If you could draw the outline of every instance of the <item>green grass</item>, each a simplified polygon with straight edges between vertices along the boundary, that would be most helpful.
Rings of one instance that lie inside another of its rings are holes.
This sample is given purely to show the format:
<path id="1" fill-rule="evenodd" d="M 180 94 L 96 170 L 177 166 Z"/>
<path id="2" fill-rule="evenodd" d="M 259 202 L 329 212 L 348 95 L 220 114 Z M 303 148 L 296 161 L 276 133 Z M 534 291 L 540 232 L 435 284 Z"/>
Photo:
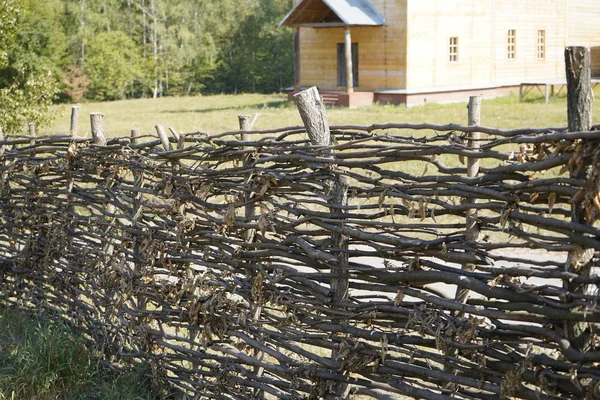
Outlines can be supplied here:
<path id="1" fill-rule="evenodd" d="M 105 113 L 105 126 L 108 137 L 129 136 L 131 129 L 138 128 L 145 132 L 155 133 L 154 125 L 159 124 L 184 132 L 200 131 L 214 133 L 238 129 L 237 114 L 261 114 L 253 128 L 264 129 L 303 124 L 294 105 L 288 102 L 285 94 L 243 94 L 238 95 L 224 95 L 127 100 L 103 103 L 83 103 L 79 130 L 89 136 L 89 112 L 101 112 Z M 534 127 L 563 127 L 567 125 L 566 100 L 564 96 L 552 97 L 549 104 L 545 104 L 543 98 L 533 91 L 522 103 L 516 95 L 483 101 L 481 125 L 506 129 Z M 466 102 L 443 105 L 431 104 L 409 108 L 401 105 L 377 105 L 352 109 L 338 108 L 329 108 L 327 112 L 330 124 L 354 124 L 367 125 L 373 123 L 404 122 L 420 123 L 425 122 L 442 124 L 449 123 L 466 124 L 467 113 Z M 70 105 L 57 105 L 52 108 L 56 118 L 51 127 L 40 129 L 40 133 L 64 134 L 69 132 Z M 600 123 L 600 102 L 594 102 L 594 123 Z"/>
<path id="2" fill-rule="evenodd" d="M 41 314 L 33 314 L 23 311 L 0 307 L 0 400 L 39 400 L 62 399 L 76 400 L 83 399 L 105 400 L 113 399 L 134 400 L 155 399 L 162 398 L 150 391 L 153 383 L 140 371 L 118 374 L 102 368 L 98 359 L 86 344 L 84 340 L 64 324 L 52 321 Z"/>

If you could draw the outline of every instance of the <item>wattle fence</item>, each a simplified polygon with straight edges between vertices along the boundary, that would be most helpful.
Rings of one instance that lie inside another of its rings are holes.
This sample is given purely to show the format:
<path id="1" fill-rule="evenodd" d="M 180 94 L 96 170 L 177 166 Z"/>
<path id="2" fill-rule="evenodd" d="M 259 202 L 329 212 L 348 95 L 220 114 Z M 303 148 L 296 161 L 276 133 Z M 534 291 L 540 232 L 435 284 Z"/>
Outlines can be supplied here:
<path id="1" fill-rule="evenodd" d="M 247 117 L 240 118 L 242 130 L 212 135 L 197 132 L 167 136 L 159 126 L 157 136 L 104 139 L 100 115 L 94 115 L 94 138 L 9 136 L 0 141 L 0 300 L 27 308 L 44 308 L 71 322 L 97 343 L 109 364 L 121 369 L 144 363 L 188 398 L 225 399 L 276 398 L 369 398 L 482 399 L 517 398 L 600 399 L 599 277 L 592 274 L 600 244 L 600 131 L 567 132 L 566 128 L 503 130 L 478 126 L 393 124 L 362 126 L 328 126 L 317 93 L 311 89 L 297 98 L 306 126 L 250 132 Z M 477 99 L 472 100 L 471 121 L 476 124 Z"/>

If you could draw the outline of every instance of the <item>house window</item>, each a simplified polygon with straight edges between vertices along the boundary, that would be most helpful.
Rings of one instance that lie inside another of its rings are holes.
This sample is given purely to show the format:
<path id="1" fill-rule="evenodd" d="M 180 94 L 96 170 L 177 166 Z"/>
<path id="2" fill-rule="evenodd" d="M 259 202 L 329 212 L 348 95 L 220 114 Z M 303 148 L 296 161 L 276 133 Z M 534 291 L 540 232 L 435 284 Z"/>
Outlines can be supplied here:
<path id="1" fill-rule="evenodd" d="M 537 48 L 536 52 L 538 61 L 539 60 L 545 60 L 546 44 L 546 31 L 544 30 L 538 30 L 537 37 Z"/>
<path id="2" fill-rule="evenodd" d="M 337 74 L 338 86 L 347 87 L 346 66 L 345 47 L 344 43 L 337 43 Z M 353 87 L 359 87 L 358 70 L 358 43 L 352 43 L 351 45 L 352 63 Z"/>
<path id="3" fill-rule="evenodd" d="M 516 30 L 512 29 L 508 30 L 507 41 L 507 59 L 510 60 L 514 60 L 516 57 Z"/>
<path id="4" fill-rule="evenodd" d="M 458 37 L 450 37 L 449 44 L 449 62 L 458 62 Z"/>

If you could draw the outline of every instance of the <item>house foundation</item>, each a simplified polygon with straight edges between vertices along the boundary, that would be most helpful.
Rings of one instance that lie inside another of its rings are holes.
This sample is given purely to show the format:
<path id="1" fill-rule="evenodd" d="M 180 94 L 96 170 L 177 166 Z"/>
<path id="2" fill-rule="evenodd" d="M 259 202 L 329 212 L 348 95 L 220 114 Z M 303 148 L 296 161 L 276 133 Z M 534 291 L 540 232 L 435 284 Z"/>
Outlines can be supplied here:
<path id="1" fill-rule="evenodd" d="M 455 89 L 444 91 L 424 91 L 424 92 L 401 90 L 382 90 L 347 93 L 343 91 L 329 90 L 320 90 L 324 105 L 353 108 L 371 105 L 375 103 L 388 104 L 403 104 L 409 107 L 428 104 L 426 103 L 440 103 L 438 104 L 464 102 L 468 100 L 470 96 L 480 95 L 485 99 L 490 99 L 509 95 L 512 93 L 519 93 L 520 85 L 510 85 L 512 86 L 493 87 L 474 89 L 467 89 L 459 90 Z M 294 101 L 294 95 L 297 91 L 290 87 L 287 92 L 288 96 L 288 101 Z"/>

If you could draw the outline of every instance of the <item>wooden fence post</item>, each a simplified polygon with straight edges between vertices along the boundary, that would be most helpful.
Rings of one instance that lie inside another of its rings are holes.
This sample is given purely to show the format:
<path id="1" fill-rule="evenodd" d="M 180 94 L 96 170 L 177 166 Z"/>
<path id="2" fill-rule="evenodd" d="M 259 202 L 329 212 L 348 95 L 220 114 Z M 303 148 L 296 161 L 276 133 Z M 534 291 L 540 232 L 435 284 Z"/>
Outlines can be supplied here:
<path id="1" fill-rule="evenodd" d="M 481 120 L 481 106 L 482 96 L 471 96 L 469 100 L 468 111 L 468 126 L 476 126 L 480 124 Z M 477 223 L 477 209 L 471 209 L 467 211 L 466 221 L 467 219 L 466 231 L 467 241 L 472 242 L 476 242 L 480 232 Z M 470 179 L 476 177 L 479 171 L 479 159 L 470 157 L 467 160 L 467 175 Z M 471 132 L 468 141 L 467 143 L 470 150 L 478 150 L 480 147 L 480 132 Z M 470 198 L 466 200 L 468 203 L 475 202 L 475 199 Z"/>
<path id="2" fill-rule="evenodd" d="M 134 238 L 133 249 L 133 254 L 135 270 L 137 277 L 141 276 L 144 264 L 139 261 L 141 257 L 140 253 L 141 239 L 138 235 Z M 143 207 L 140 203 L 143 198 L 142 192 L 137 192 L 134 196 L 134 203 L 132 209 L 132 220 L 135 225 L 141 219 L 143 211 Z M 144 184 L 144 175 L 143 171 L 133 171 L 134 183 L 134 187 L 137 189 L 141 189 Z M 140 129 L 131 129 L 131 144 L 136 144 L 140 143 Z M 137 295 L 137 307 L 138 311 L 144 311 L 146 308 L 146 298 L 142 295 Z M 138 325 L 143 319 L 143 314 L 140 318 L 139 314 L 137 319 Z"/>
<path id="3" fill-rule="evenodd" d="M 252 140 L 252 135 L 246 132 L 252 129 L 252 125 L 254 121 L 251 120 L 251 116 L 246 114 L 242 115 L 238 115 L 239 125 L 241 132 L 242 130 L 241 140 L 245 142 Z M 246 220 L 250 220 L 254 218 L 256 211 L 254 206 L 251 202 L 251 194 L 249 191 L 245 193 L 245 216 Z M 248 243 L 252 242 L 254 237 L 255 231 L 254 229 L 250 229 L 245 232 L 245 241 Z M 246 154 L 243 161 L 244 167 L 249 168 L 252 158 L 250 154 Z M 245 187 L 249 187 L 252 177 L 252 173 L 246 174 L 244 183 Z M 249 149 L 246 145 L 243 150 L 247 150 Z"/>
<path id="4" fill-rule="evenodd" d="M 76 106 L 72 106 L 71 110 L 70 125 L 70 135 L 74 138 L 78 138 L 79 120 L 80 106 L 78 105 L 74 105 Z"/>
<path id="5" fill-rule="evenodd" d="M 162 145 L 166 152 L 167 151 L 172 150 L 172 146 L 171 145 L 167 134 L 166 133 L 164 126 L 160 125 L 156 125 L 155 128 L 156 130 Z"/>
<path id="6" fill-rule="evenodd" d="M 137 172 L 133 171 L 134 183 L 134 187 L 140 189 L 143 185 L 144 181 L 144 177 L 143 172 Z M 134 204 L 132 211 L 132 216 L 134 221 L 138 221 L 141 216 L 142 208 L 141 204 Z M 130 137 L 132 144 L 136 144 L 140 143 L 140 129 L 132 129 Z M 135 196 L 136 201 L 140 201 L 142 198 L 141 192 L 137 192 Z"/>
<path id="7" fill-rule="evenodd" d="M 5 145 L 0 145 L 0 158 L 4 154 L 6 147 Z M 0 141 L 2 141 L 4 140 L 4 136 L 1 124 L 0 127 Z"/>
<path id="8" fill-rule="evenodd" d="M 566 47 L 565 52 L 565 59 L 567 87 L 568 131 L 573 132 L 590 131 L 592 124 L 592 113 L 593 91 L 591 81 L 591 62 L 590 49 L 583 47 Z M 569 252 L 564 270 L 583 276 L 589 276 L 592 271 L 592 261 L 594 254 L 594 249 L 586 249 L 578 247 Z M 577 348 L 582 351 L 590 350 L 593 340 L 593 335 L 590 331 L 590 323 L 565 322 L 565 329 L 567 338 Z M 571 203 L 571 222 L 586 224 L 585 210 L 581 203 Z M 588 292 L 595 285 L 577 285 L 566 279 L 562 285 L 572 293 L 594 294 Z M 591 160 L 586 160 L 586 164 L 578 170 L 571 170 L 571 178 L 586 180 L 591 172 Z"/>
<path id="9" fill-rule="evenodd" d="M 69 173 L 68 175 L 67 182 L 67 192 L 70 194 L 66 196 L 68 200 L 71 196 L 70 193 L 72 193 L 74 185 L 74 180 L 73 175 Z M 76 139 L 77 137 L 77 132 L 72 129 L 73 127 L 73 112 L 72 110 L 71 119 L 71 127 L 70 131 L 71 139 Z M 70 206 L 69 205 L 69 210 L 74 214 L 76 214 L 76 208 L 74 205 Z M 71 143 L 69 147 L 71 149 L 71 145 L 76 146 L 76 144 L 75 143 Z"/>
<path id="10" fill-rule="evenodd" d="M 593 94 L 591 82 L 591 58 L 589 48 L 581 47 L 567 47 L 565 50 L 565 58 L 567 87 L 568 128 L 570 132 L 589 131 L 592 125 L 592 110 Z"/>
<path id="11" fill-rule="evenodd" d="M 480 232 L 478 222 L 478 216 L 477 209 L 468 209 L 466 212 L 466 220 L 465 235 L 467 242 L 472 243 L 477 242 Z M 479 125 L 481 121 L 481 106 L 482 96 L 472 96 L 469 98 L 468 111 L 468 126 L 475 126 Z M 479 171 L 479 158 L 468 157 L 467 162 L 467 175 L 470 179 L 476 177 Z M 473 132 L 469 134 L 467 142 L 469 150 L 476 150 L 480 148 L 479 140 L 481 136 L 479 132 Z M 460 303 L 466 303 L 470 290 L 458 287 L 456 293 L 455 300 Z M 463 264 L 462 269 L 468 271 L 472 271 L 476 266 L 472 264 Z M 466 203 L 472 203 L 476 202 L 476 198 L 466 198 Z M 456 315 L 462 315 L 462 312 Z"/>
<path id="12" fill-rule="evenodd" d="M 93 140 L 93 144 L 100 146 L 106 146 L 107 142 L 105 134 L 104 123 L 104 119 L 103 121 L 104 114 L 100 112 L 92 112 L 90 114 L 91 128 Z"/>
<path id="13" fill-rule="evenodd" d="M 324 106 L 320 95 L 316 87 L 312 87 L 295 95 L 298 109 L 312 144 L 319 146 L 331 146 L 331 135 Z M 347 299 L 348 291 L 348 276 L 346 252 L 342 251 L 338 255 L 339 265 L 332 268 L 332 277 L 331 286 L 334 302 L 343 302 Z M 337 176 L 330 185 L 331 191 L 330 202 L 331 213 L 335 216 L 340 218 L 340 224 L 344 214 L 343 207 L 347 205 L 347 201 L 348 181 L 342 176 Z M 347 245 L 341 235 L 334 234 L 332 236 L 335 246 L 339 249 L 344 249 Z"/>
<path id="14" fill-rule="evenodd" d="M 255 216 L 256 211 L 254 206 L 251 202 L 251 194 L 250 189 L 251 185 L 252 173 L 246 173 L 244 180 L 244 185 L 247 189 L 244 195 L 245 209 L 245 217 L 246 221 L 252 220 Z M 244 114 L 238 116 L 239 127 L 242 132 L 241 136 L 241 140 L 245 142 L 250 141 L 252 135 L 246 132 L 252 129 L 253 121 L 250 115 Z M 262 304 L 252 304 L 251 314 L 253 323 L 257 323 L 262 312 Z M 244 239 L 247 244 L 254 241 L 255 229 L 247 229 L 244 234 Z M 243 161 L 244 167 L 249 168 L 252 157 L 250 154 L 245 154 Z M 261 350 L 254 349 L 254 358 L 261 361 L 264 357 L 264 354 Z M 264 391 L 257 388 L 254 392 L 254 398 L 259 399 L 264 399 Z M 264 372 L 263 367 L 255 367 L 254 372 L 257 377 L 261 377 Z M 252 280 L 257 279 L 260 272 L 252 273 Z M 243 150 L 250 149 L 246 145 Z M 260 336 L 257 340 L 262 343 Z"/>
<path id="15" fill-rule="evenodd" d="M 466 213 L 465 236 L 467 243 L 474 243 L 478 241 L 479 234 L 478 217 L 477 209 L 468 209 Z M 476 126 L 480 124 L 481 120 L 481 106 L 482 96 L 470 96 L 468 106 L 468 120 L 467 122 L 469 126 Z M 467 160 L 467 175 L 470 179 L 476 177 L 479 171 L 479 158 L 469 157 Z M 467 302 L 469 296 L 470 290 L 462 287 L 458 284 L 454 300 L 458 303 L 463 304 Z M 480 132 L 473 132 L 468 135 L 467 145 L 470 150 L 476 150 L 480 148 Z M 464 271 L 472 271 L 476 268 L 475 264 L 467 263 L 462 265 L 461 269 Z M 448 365 L 444 365 L 444 372 L 455 374 L 456 370 Z M 450 348 L 446 356 L 455 357 L 458 349 Z M 476 199 L 468 197 L 464 200 L 467 204 L 476 202 Z M 456 312 L 452 314 L 459 318 L 464 318 L 464 312 Z M 453 390 L 454 384 L 445 383 L 444 388 Z"/>
<path id="16" fill-rule="evenodd" d="M 36 136 L 36 123 L 32 122 L 28 124 L 28 129 L 30 137 L 31 136 Z"/>
<path id="17" fill-rule="evenodd" d="M 331 146 L 331 134 L 324 105 L 316 87 L 312 87 L 294 95 L 298 109 L 311 142 L 314 146 Z M 349 243 L 343 234 L 333 232 L 332 237 L 333 244 L 338 261 L 337 265 L 331 266 L 331 288 L 333 304 L 342 304 L 347 300 L 349 287 L 348 255 L 346 251 Z M 349 184 L 346 178 L 337 174 L 327 183 L 331 191 L 329 205 L 332 216 L 339 219 L 338 225 L 343 227 L 344 208 L 347 204 L 347 195 Z M 346 384 L 336 384 L 336 395 L 346 398 L 350 387 Z M 339 355 L 335 349 L 332 353 L 332 358 L 337 361 Z M 325 165 L 317 165 L 312 168 L 323 168 Z"/>
<path id="18" fill-rule="evenodd" d="M 4 170 L 0 175 L 0 194 L 4 194 L 5 190 L 5 182 L 7 179 L 8 175 L 8 171 Z M 4 145 L 0 145 L 0 157 L 4 157 L 3 156 L 6 150 L 7 146 Z M 0 126 L 0 141 L 4 141 L 4 136 L 1 124 Z M 0 165 L 2 165 L 6 164 L 6 160 L 0 160 Z"/>

